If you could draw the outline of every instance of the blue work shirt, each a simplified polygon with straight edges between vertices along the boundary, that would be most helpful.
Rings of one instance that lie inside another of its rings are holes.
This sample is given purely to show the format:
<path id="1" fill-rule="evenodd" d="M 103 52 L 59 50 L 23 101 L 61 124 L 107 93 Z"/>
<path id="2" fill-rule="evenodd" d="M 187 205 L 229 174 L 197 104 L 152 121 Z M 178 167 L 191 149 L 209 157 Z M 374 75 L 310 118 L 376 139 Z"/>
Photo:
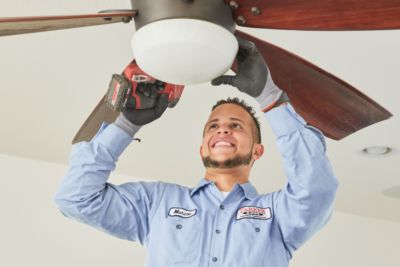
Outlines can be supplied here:
<path id="1" fill-rule="evenodd" d="M 250 182 L 236 185 L 225 199 L 214 183 L 202 178 L 195 188 L 161 182 L 131 182 L 116 186 L 107 182 L 110 172 L 114 170 L 117 159 L 133 139 L 114 124 L 103 125 L 96 136 L 89 142 L 83 142 L 73 145 L 69 169 L 60 186 L 55 198 L 56 203 L 63 214 L 95 227 L 120 238 L 141 242 L 148 250 L 146 265 L 150 267 L 179 266 L 192 267 L 215 266 L 244 267 L 287 267 L 294 251 L 298 248 L 328 221 L 332 211 L 335 194 L 338 184 L 325 153 L 325 141 L 320 131 L 308 125 L 294 110 L 290 104 L 273 109 L 265 114 L 276 136 L 277 144 L 282 154 L 288 182 L 284 189 L 266 194 L 259 194 Z"/>

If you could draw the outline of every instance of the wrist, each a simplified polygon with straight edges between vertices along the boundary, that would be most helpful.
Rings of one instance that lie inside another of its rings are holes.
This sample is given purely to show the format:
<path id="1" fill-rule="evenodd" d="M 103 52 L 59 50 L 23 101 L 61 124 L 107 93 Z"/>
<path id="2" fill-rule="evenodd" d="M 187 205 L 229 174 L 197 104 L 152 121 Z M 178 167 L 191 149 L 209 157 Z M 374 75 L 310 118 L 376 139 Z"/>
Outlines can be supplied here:
<path id="1" fill-rule="evenodd" d="M 258 103 L 262 111 L 265 112 L 269 110 L 274 107 L 283 94 L 283 91 L 278 88 L 278 87 L 274 85 L 273 87 L 265 88 L 260 96 L 255 99 Z"/>
<path id="2" fill-rule="evenodd" d="M 120 113 L 120 114 L 116 119 L 114 123 L 117 126 L 121 129 L 123 130 L 131 136 L 133 137 L 140 129 L 141 127 L 140 125 L 136 125 L 132 123 L 125 117 L 123 113 Z"/>
<path id="3" fill-rule="evenodd" d="M 282 91 L 282 92 L 279 98 L 274 102 L 268 106 L 261 110 L 265 113 L 276 107 L 282 106 L 283 105 L 287 105 L 285 104 L 289 103 L 289 99 L 286 93 Z"/>
<path id="4" fill-rule="evenodd" d="M 277 101 L 281 96 L 283 92 L 279 87 L 275 85 L 272 79 L 270 72 L 268 70 L 268 77 L 265 85 L 264 88 L 259 96 L 255 98 L 256 100 L 259 104 L 261 110 L 268 110 L 274 107 L 274 106 Z"/>

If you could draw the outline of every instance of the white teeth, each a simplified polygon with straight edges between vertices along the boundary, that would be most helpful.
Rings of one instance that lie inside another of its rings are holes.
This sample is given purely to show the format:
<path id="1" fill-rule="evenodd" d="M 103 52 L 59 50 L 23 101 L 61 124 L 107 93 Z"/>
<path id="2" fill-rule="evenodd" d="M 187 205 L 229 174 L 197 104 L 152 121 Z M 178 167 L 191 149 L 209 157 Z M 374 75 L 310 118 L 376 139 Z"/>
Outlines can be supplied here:
<path id="1" fill-rule="evenodd" d="M 233 145 L 228 142 L 222 141 L 218 141 L 220 142 L 215 143 L 214 147 L 219 146 L 227 146 L 231 147 Z"/>

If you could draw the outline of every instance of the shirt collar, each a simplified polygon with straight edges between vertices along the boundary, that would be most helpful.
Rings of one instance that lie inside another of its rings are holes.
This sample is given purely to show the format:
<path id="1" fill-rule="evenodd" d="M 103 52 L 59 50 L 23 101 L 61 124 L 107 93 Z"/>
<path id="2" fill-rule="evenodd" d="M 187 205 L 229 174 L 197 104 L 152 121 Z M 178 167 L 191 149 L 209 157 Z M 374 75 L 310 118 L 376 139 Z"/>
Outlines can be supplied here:
<path id="1" fill-rule="evenodd" d="M 259 195 L 255 187 L 249 182 L 243 184 L 239 184 L 239 185 L 243 190 L 245 197 L 249 199 L 249 200 L 253 200 L 255 198 Z"/>
<path id="2" fill-rule="evenodd" d="M 255 187 L 249 182 L 242 184 L 238 184 L 242 189 L 246 198 L 250 199 L 248 200 L 252 200 L 255 198 L 259 195 Z M 190 193 L 191 197 L 199 190 L 209 184 L 214 184 L 214 182 L 204 178 L 199 181 L 199 182 L 191 191 Z"/>
<path id="3" fill-rule="evenodd" d="M 197 187 L 194 187 L 190 193 L 191 197 L 200 189 L 205 186 L 209 184 L 213 184 L 215 182 L 211 181 L 208 180 L 204 178 L 199 181 L 199 183 L 195 186 Z"/>

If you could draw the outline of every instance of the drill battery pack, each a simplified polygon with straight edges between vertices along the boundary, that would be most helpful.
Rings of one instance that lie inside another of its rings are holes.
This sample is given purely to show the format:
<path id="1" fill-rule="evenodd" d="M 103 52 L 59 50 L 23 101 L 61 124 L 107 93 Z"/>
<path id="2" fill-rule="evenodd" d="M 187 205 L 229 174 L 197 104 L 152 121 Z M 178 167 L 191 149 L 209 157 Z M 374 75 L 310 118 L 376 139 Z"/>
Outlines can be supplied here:
<path id="1" fill-rule="evenodd" d="M 129 97 L 129 95 L 132 89 L 132 85 L 131 83 L 124 75 L 114 74 L 110 82 L 105 101 L 110 108 L 115 111 L 120 112 L 124 110 Z"/>

